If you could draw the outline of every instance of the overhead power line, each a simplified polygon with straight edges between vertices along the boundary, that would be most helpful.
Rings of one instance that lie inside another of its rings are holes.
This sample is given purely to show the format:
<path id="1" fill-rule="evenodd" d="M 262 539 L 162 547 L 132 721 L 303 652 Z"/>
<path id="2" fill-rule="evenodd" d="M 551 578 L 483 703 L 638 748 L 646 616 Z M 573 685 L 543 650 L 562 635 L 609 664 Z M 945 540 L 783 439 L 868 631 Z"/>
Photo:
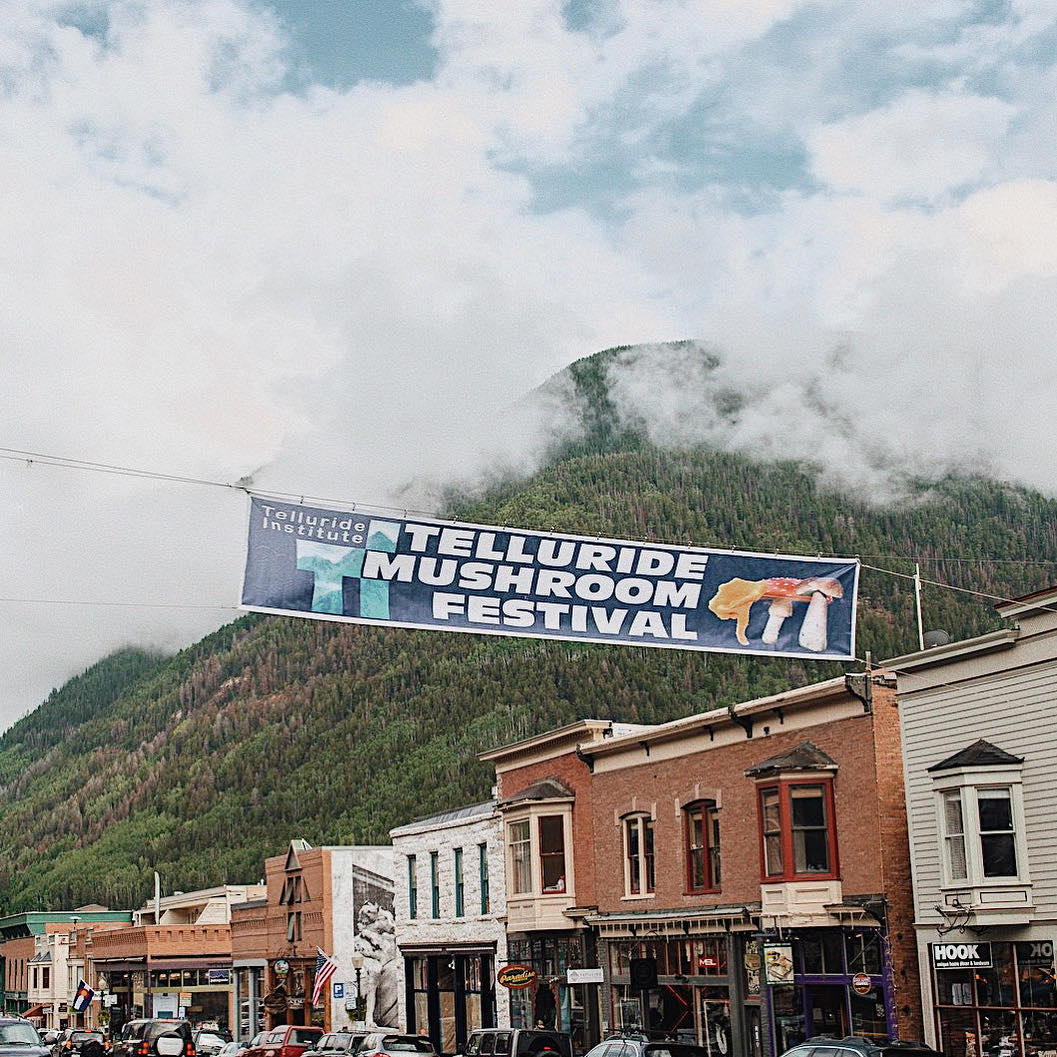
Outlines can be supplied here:
<path id="1" fill-rule="evenodd" d="M 254 487 L 248 479 L 230 482 L 75 458 L 0 446 L 0 460 L 121 476 L 223 489 L 301 504 L 308 502 L 354 511 L 363 510 L 407 515 L 412 514 L 437 520 L 451 520 L 434 512 L 402 507 Z M 868 564 L 865 560 L 974 564 L 1012 564 L 1024 567 L 1057 567 L 1057 560 L 1046 560 L 982 557 L 972 558 L 929 555 L 855 554 L 864 569 L 907 580 L 915 580 L 916 576 Z M 74 604 L 104 606 L 131 606 L 147 608 L 196 608 L 220 610 L 238 610 L 235 606 L 226 605 L 14 598 L 0 597 L 0 602 L 32 604 Z M 1013 599 L 920 577 L 920 582 L 938 588 L 966 594 L 997 603 L 1009 602 Z M 702 546 L 691 541 L 653 538 L 649 542 L 677 546 Z M 818 554 L 819 558 L 840 558 L 850 556 Z"/>

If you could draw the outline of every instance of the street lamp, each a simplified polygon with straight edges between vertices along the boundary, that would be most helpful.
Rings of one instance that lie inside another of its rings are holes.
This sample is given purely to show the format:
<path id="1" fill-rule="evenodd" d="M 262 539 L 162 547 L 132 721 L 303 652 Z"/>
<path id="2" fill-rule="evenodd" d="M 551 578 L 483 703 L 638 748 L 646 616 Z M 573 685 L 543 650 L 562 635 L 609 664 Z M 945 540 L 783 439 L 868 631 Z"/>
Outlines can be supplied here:
<path id="1" fill-rule="evenodd" d="M 361 974 L 365 961 L 363 953 L 357 950 L 352 953 L 351 958 L 351 963 L 355 974 L 356 992 L 356 1002 L 357 1020 L 363 1021 L 363 1011 L 361 1007 Z"/>

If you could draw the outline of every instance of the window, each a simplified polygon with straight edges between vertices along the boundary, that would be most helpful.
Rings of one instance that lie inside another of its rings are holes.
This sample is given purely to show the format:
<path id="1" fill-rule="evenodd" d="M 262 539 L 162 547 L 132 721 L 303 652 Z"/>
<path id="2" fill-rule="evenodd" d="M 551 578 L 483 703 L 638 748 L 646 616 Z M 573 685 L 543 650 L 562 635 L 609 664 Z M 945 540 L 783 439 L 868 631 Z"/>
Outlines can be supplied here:
<path id="1" fill-rule="evenodd" d="M 454 849 L 455 917 L 463 917 L 465 912 L 464 907 L 463 855 L 463 848 Z"/>
<path id="2" fill-rule="evenodd" d="M 828 873 L 830 868 L 825 789 L 820 785 L 792 786 L 789 791 L 790 798 L 794 870 L 797 874 L 818 873 Z"/>
<path id="3" fill-rule="evenodd" d="M 713 802 L 702 802 L 688 806 L 685 810 L 687 877 L 687 891 L 692 892 L 713 891 L 720 887 L 719 813 Z"/>
<path id="4" fill-rule="evenodd" d="M 952 880 L 964 880 L 967 876 L 967 867 L 964 822 L 961 794 L 960 790 L 946 792 L 942 795 L 946 856 L 950 876 Z"/>
<path id="5" fill-rule="evenodd" d="M 761 791 L 760 798 L 764 855 L 764 873 L 766 877 L 780 876 L 784 873 L 782 854 L 781 819 L 779 790 L 775 788 Z"/>
<path id="6" fill-rule="evenodd" d="M 48 989 L 50 986 L 50 971 L 49 967 L 43 967 L 41 971 L 42 973 L 42 978 L 41 985 L 42 989 Z"/>
<path id="7" fill-rule="evenodd" d="M 999 786 L 982 786 L 968 785 L 945 789 L 939 793 L 939 812 L 944 851 L 945 884 L 973 884 L 1013 880 L 1023 882 L 1022 872 L 1024 859 L 1020 844 L 1023 835 L 1017 822 L 1020 812 L 1020 784 Z"/>
<path id="8" fill-rule="evenodd" d="M 654 855 L 654 835 L 653 818 L 643 815 L 628 817 L 624 821 L 625 869 L 625 891 L 627 896 L 641 896 L 655 891 Z"/>
<path id="9" fill-rule="evenodd" d="M 508 827 L 508 840 L 510 852 L 511 872 L 511 893 L 516 895 L 531 893 L 532 889 L 531 868 L 530 835 L 529 820 L 512 822 Z"/>
<path id="10" fill-rule="evenodd" d="M 417 855 L 407 855 L 407 862 L 408 890 L 408 912 L 410 920 L 417 918 Z"/>
<path id="11" fill-rule="evenodd" d="M 836 877 L 838 872 L 831 781 L 784 781 L 759 789 L 760 837 L 763 876 L 765 880 L 788 879 L 803 877 Z"/>
<path id="12" fill-rule="evenodd" d="M 287 942 L 293 942 L 301 940 L 302 936 L 302 932 L 301 911 L 294 911 L 287 914 Z"/>
<path id="13" fill-rule="evenodd" d="M 434 919 L 439 918 L 440 914 L 439 860 L 439 853 L 433 850 L 430 854 L 431 898 L 431 915 Z"/>
<path id="14" fill-rule="evenodd" d="M 564 846 L 564 820 L 562 815 L 544 816 L 539 819 L 540 872 L 543 893 L 560 893 L 566 891 L 565 853 Z"/>
<path id="15" fill-rule="evenodd" d="M 490 911 L 489 874 L 487 852 L 487 843 L 478 845 L 479 859 L 480 914 L 487 915 Z"/>

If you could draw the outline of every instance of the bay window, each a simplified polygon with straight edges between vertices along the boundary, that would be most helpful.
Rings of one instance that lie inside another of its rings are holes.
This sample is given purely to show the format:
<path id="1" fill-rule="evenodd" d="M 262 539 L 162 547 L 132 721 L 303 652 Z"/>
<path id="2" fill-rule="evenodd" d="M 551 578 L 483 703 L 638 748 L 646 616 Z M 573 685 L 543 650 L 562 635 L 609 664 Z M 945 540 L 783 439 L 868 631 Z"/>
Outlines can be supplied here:
<path id="1" fill-rule="evenodd" d="M 565 892 L 566 886 L 565 850 L 564 843 L 564 817 L 559 814 L 539 817 L 539 842 L 540 870 L 543 893 Z"/>
<path id="2" fill-rule="evenodd" d="M 1021 877 L 1023 855 L 1019 848 L 1021 837 L 1017 822 L 1021 809 L 1019 805 L 1019 786 L 990 787 L 967 785 L 941 791 L 939 815 L 944 849 L 944 878 L 948 885 L 1017 879 Z"/>
<path id="3" fill-rule="evenodd" d="M 834 820 L 832 782 L 828 779 L 811 781 L 785 780 L 759 788 L 759 808 L 762 873 L 765 880 L 779 880 L 812 877 L 836 878 L 838 874 L 836 834 Z"/>

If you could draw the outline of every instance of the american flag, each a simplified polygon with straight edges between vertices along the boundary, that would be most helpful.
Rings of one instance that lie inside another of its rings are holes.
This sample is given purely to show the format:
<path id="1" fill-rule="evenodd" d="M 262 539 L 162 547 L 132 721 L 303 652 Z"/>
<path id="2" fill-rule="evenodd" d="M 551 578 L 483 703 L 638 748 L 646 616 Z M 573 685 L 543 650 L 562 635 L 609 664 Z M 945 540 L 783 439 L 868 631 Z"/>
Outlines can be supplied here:
<path id="1" fill-rule="evenodd" d="M 321 948 L 317 947 L 317 955 L 312 1000 L 312 1005 L 316 1007 L 321 1006 L 321 1000 L 328 982 L 334 974 L 337 968 L 337 963 L 333 957 L 327 956 Z"/>

